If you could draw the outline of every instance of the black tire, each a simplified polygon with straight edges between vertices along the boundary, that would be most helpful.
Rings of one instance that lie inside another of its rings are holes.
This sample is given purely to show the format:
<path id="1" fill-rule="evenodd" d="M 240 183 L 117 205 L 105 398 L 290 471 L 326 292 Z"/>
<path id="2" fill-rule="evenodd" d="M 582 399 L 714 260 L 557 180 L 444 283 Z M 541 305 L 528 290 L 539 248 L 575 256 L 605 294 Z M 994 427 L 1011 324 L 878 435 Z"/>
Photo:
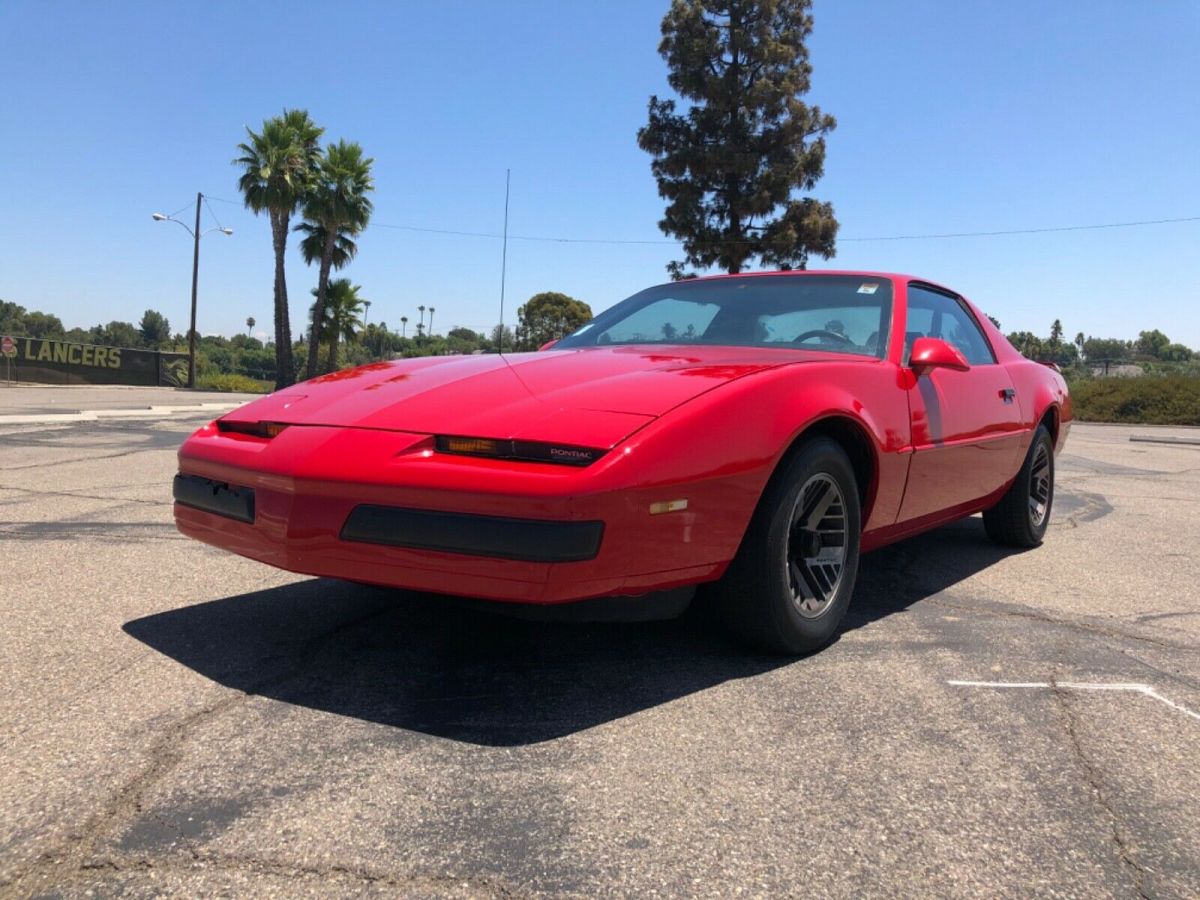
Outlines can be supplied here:
<path id="1" fill-rule="evenodd" d="M 1039 424 L 1026 457 L 1014 482 L 996 505 L 983 513 L 984 526 L 989 538 L 1002 545 L 1025 548 L 1041 545 L 1048 526 L 1054 496 L 1054 463 L 1053 442 L 1047 427 Z"/>
<path id="2" fill-rule="evenodd" d="M 827 438 L 817 438 L 803 445 L 772 478 L 749 525 L 737 555 L 723 579 L 711 590 L 720 616 L 738 635 L 766 651 L 788 654 L 812 653 L 832 641 L 849 604 L 858 569 L 861 520 L 858 486 L 849 459 L 837 443 Z M 836 535 L 839 506 L 841 511 L 842 535 Z M 841 567 L 823 560 L 841 557 Z M 824 588 L 825 600 L 816 600 Z"/>

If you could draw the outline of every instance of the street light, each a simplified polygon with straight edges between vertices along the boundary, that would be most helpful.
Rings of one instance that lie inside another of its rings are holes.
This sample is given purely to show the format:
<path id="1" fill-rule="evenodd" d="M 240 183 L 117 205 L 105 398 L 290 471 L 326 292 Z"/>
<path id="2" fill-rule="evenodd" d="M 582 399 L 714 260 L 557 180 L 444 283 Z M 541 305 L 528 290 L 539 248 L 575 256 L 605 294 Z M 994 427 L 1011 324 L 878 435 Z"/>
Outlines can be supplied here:
<path id="1" fill-rule="evenodd" d="M 190 324 L 188 339 L 189 351 L 188 388 L 195 388 L 195 344 L 199 254 L 200 238 L 205 235 L 217 231 L 228 236 L 233 234 L 233 230 L 227 227 L 217 226 L 204 232 L 200 232 L 201 203 L 203 199 L 202 193 L 198 192 L 196 202 L 195 228 L 191 228 L 183 222 L 168 215 L 157 212 L 152 214 L 153 221 L 172 221 L 179 225 L 193 237 L 194 247 Z"/>

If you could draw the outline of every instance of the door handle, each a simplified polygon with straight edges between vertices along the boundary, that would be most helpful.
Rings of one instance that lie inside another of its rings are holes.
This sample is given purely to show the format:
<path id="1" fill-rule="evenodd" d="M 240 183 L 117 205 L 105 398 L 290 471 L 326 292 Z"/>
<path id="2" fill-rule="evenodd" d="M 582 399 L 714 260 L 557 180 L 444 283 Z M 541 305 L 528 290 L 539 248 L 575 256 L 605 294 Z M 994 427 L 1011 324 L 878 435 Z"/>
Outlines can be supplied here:
<path id="1" fill-rule="evenodd" d="M 1005 404 L 1011 404 L 1014 400 L 1016 393 L 1014 388 L 1006 388 L 999 391 L 999 395 L 1003 400 Z"/>

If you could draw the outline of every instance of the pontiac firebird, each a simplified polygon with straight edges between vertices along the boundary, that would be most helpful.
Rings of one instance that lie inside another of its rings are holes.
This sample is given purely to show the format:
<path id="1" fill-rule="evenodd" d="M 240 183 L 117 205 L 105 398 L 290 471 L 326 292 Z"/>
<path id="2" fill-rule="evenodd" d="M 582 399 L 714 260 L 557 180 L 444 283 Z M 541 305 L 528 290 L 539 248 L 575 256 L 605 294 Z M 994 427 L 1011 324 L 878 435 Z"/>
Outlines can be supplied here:
<path id="1" fill-rule="evenodd" d="M 987 535 L 1004 544 L 1032 548 L 1044 539 L 1053 501 L 1055 457 L 1065 443 L 1072 414 L 1066 383 L 1054 368 L 1027 360 L 961 294 L 911 276 L 867 272 L 780 272 L 695 279 L 657 286 L 631 296 L 541 352 L 419 358 L 376 363 L 303 382 L 250 403 L 197 430 L 181 447 L 174 489 L 176 523 L 183 534 L 286 570 L 371 584 L 522 604 L 562 604 L 590 598 L 631 598 L 698 585 L 741 634 L 767 648 L 792 654 L 813 651 L 832 639 L 851 599 L 861 553 L 981 511 Z"/>

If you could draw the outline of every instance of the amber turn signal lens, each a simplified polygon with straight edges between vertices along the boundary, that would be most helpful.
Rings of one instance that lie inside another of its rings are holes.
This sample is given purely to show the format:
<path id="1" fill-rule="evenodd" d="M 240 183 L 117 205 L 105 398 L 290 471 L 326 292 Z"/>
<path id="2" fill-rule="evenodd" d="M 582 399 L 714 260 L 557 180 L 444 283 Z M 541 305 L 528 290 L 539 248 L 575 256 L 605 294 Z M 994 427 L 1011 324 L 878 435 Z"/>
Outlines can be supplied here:
<path id="1" fill-rule="evenodd" d="M 493 458 L 548 463 L 580 467 L 589 465 L 604 455 L 606 450 L 600 449 L 517 440 L 506 440 L 483 438 L 439 435 L 434 438 L 437 452 Z"/>
<path id="2" fill-rule="evenodd" d="M 243 434 L 269 439 L 274 438 L 289 426 L 285 423 L 265 422 L 245 422 L 218 420 L 216 424 L 219 432 Z"/>
<path id="3" fill-rule="evenodd" d="M 438 449 L 443 449 L 447 452 L 490 455 L 500 455 L 500 445 L 496 440 L 448 436 L 440 439 L 442 446 Z"/>

